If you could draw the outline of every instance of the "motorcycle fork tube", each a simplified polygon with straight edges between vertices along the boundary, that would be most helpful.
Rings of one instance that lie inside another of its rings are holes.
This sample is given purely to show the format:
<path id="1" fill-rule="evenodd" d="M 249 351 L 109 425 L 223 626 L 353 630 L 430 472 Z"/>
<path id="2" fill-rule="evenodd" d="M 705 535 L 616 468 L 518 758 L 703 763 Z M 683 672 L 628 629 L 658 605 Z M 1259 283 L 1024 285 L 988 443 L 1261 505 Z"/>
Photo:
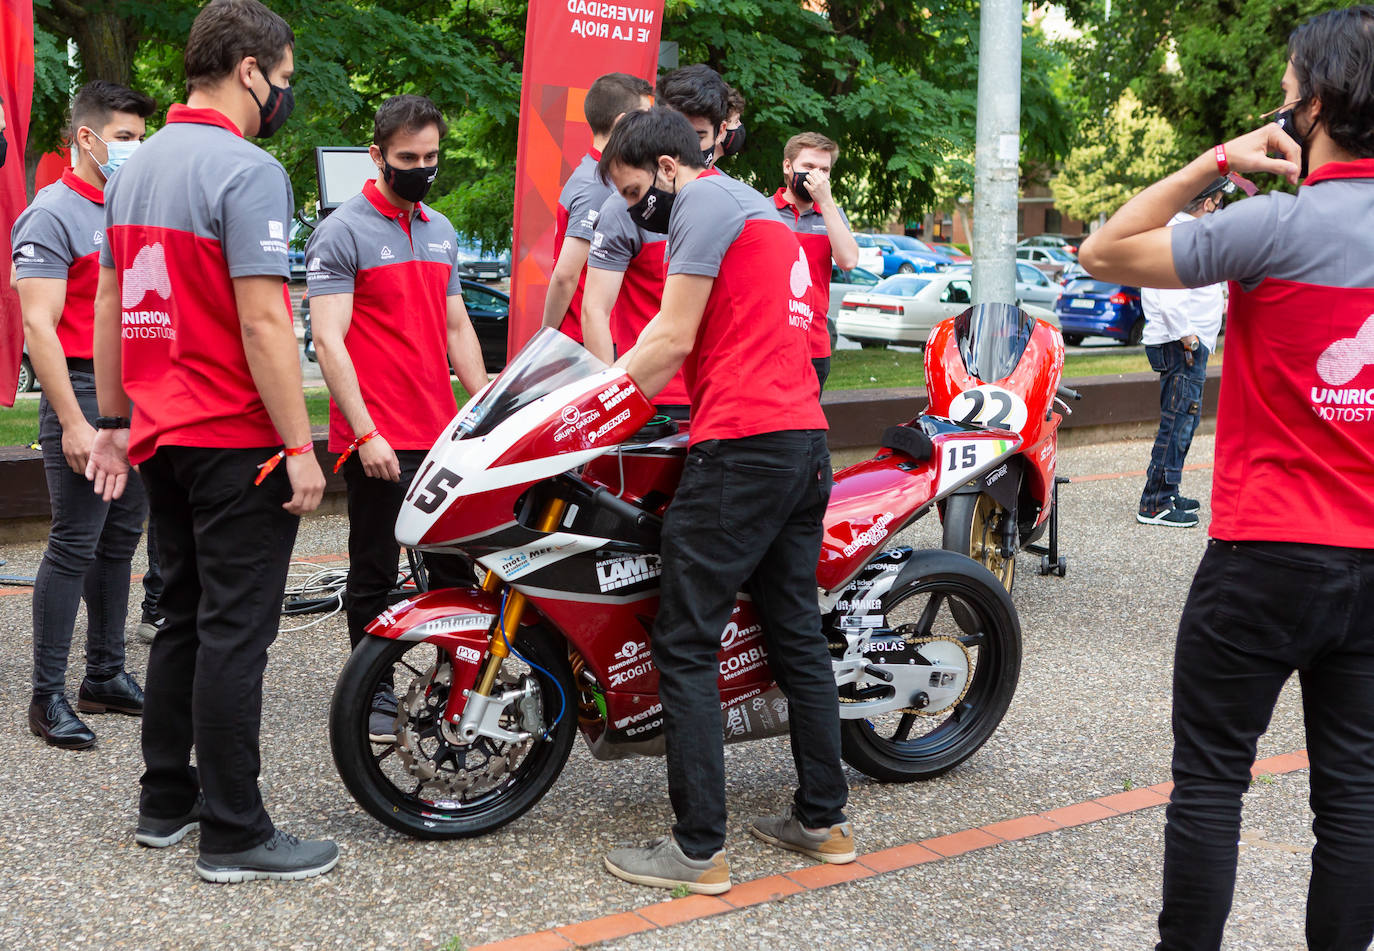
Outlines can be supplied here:
<path id="1" fill-rule="evenodd" d="M 478 694 L 489 695 L 494 684 L 501 665 L 510 652 L 508 642 L 517 632 L 527 606 L 527 600 L 521 592 L 508 589 L 504 604 L 504 610 L 498 620 L 499 627 L 492 632 L 487 654 L 473 691 Z M 566 510 L 566 500 L 556 498 L 551 500 L 535 524 L 535 530 L 549 535 L 556 530 Z M 483 589 L 494 594 L 501 583 L 495 572 L 488 572 L 483 584 Z"/>

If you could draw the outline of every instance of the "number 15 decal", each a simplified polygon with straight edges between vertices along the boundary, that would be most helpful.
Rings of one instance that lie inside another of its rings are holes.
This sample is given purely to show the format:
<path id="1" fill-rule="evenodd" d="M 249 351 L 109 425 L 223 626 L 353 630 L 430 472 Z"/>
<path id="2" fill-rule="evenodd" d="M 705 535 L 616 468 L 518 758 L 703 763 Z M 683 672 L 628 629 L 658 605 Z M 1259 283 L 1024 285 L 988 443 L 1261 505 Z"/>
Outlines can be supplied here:
<path id="1" fill-rule="evenodd" d="M 427 514 L 433 515 L 446 500 L 449 490 L 459 484 L 461 477 L 446 468 L 440 467 L 424 486 L 413 500 L 414 507 Z"/>
<path id="2" fill-rule="evenodd" d="M 951 472 L 977 467 L 977 454 L 975 445 L 971 444 L 961 445 L 950 445 L 947 450 L 946 469 Z"/>

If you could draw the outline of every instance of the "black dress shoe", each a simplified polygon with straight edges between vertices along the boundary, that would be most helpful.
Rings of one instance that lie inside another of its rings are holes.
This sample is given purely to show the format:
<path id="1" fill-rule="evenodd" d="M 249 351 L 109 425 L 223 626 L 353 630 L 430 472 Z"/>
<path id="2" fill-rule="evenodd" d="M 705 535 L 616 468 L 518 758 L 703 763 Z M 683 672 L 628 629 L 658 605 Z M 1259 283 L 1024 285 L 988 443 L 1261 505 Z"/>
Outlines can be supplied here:
<path id="1" fill-rule="evenodd" d="M 86 749 L 96 744 L 96 737 L 89 727 L 77 717 L 63 693 L 34 697 L 28 711 L 29 726 L 34 735 L 42 737 L 49 745 L 66 749 Z"/>
<path id="2" fill-rule="evenodd" d="M 84 679 L 79 689 L 77 708 L 80 712 L 91 713 L 118 712 L 138 716 L 142 714 L 144 702 L 143 690 L 126 671 L 122 671 L 106 681 L 94 681 L 88 678 Z"/>

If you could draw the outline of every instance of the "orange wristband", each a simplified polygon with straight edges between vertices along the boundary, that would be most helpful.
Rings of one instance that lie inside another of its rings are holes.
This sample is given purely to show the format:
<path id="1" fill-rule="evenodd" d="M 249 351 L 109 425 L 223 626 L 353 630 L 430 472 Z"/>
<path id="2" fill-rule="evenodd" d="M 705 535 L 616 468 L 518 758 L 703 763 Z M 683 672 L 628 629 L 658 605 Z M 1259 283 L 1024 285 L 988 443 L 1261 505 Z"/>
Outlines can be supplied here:
<path id="1" fill-rule="evenodd" d="M 254 485 L 260 485 L 280 463 L 283 459 L 289 456 L 298 456 L 313 452 L 314 446 L 313 441 L 299 447 L 283 449 L 258 466 L 259 472 L 254 481 Z"/>
<path id="2" fill-rule="evenodd" d="M 341 454 L 333 467 L 333 472 L 337 474 L 349 457 L 360 447 L 380 435 L 379 431 L 375 428 L 368 433 L 356 438 Z"/>

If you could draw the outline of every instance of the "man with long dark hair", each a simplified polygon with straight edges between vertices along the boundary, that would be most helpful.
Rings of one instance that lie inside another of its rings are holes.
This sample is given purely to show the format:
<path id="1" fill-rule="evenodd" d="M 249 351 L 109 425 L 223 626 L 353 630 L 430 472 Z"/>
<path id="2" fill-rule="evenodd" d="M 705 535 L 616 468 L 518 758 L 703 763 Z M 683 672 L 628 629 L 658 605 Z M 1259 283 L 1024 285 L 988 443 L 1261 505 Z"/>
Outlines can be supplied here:
<path id="1" fill-rule="evenodd" d="M 1234 889 L 1242 796 L 1249 784 L 1258 737 L 1266 730 L 1281 688 L 1295 670 L 1302 685 L 1315 837 L 1307 915 L 1307 942 L 1314 949 L 1366 949 L 1374 935 L 1374 502 L 1374 186 L 1374 6 L 1328 11 L 1292 32 L 1277 121 L 1212 149 L 1133 199 L 1082 246 L 1081 261 L 1098 278 L 1141 286 L 1176 287 L 1231 281 L 1226 362 L 1218 413 L 1210 540 L 1183 610 L 1175 655 L 1173 715 L 1173 791 L 1166 816 L 1161 950 L 1219 948 Z M 1232 172 L 1275 172 L 1301 188 L 1247 199 L 1216 214 L 1167 228 L 1168 221 L 1215 176 Z"/>

